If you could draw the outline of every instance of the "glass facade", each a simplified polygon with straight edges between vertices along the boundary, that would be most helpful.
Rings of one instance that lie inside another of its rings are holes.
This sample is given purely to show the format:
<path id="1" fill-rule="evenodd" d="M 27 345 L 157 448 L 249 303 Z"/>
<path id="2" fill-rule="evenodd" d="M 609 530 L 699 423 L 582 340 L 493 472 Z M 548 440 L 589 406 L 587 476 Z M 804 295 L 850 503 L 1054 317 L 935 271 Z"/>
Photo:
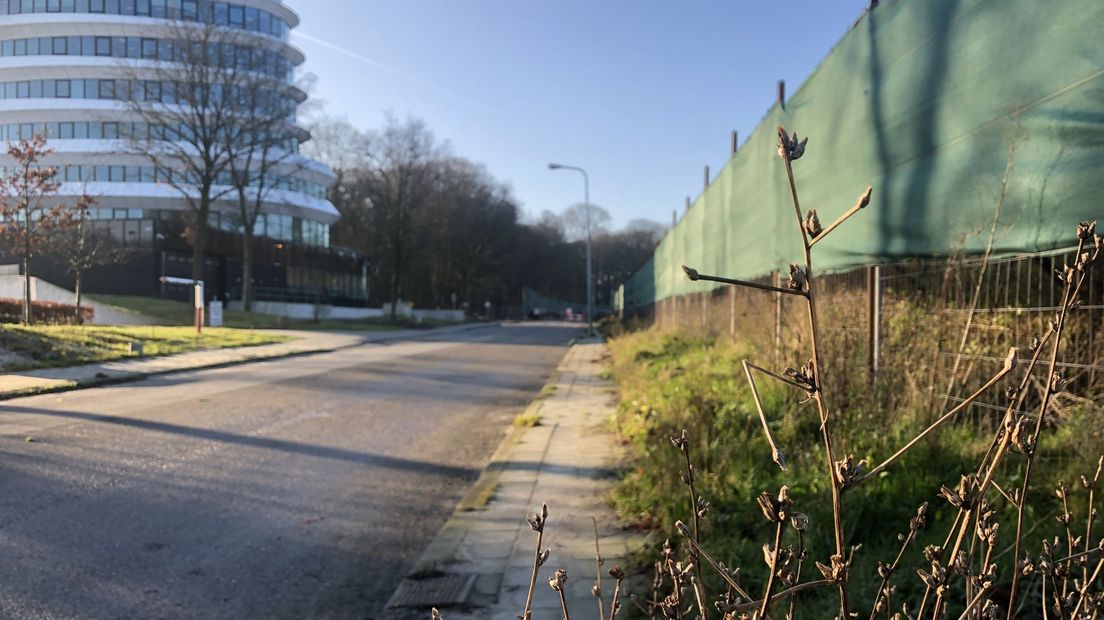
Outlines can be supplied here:
<path id="1" fill-rule="evenodd" d="M 195 179 L 190 179 L 188 174 L 167 168 L 141 165 L 65 165 L 58 168 L 57 180 L 76 183 L 91 182 L 148 183 L 193 183 Z M 284 190 L 307 195 L 317 198 L 324 199 L 326 195 L 326 187 L 321 184 L 303 180 L 296 177 L 281 177 L 271 188 L 279 190 Z M 216 180 L 219 185 L 228 186 L 232 185 L 229 171 L 223 171 Z M 7 176 L 14 172 L 14 168 L 0 167 L 0 174 Z"/>
<path id="2" fill-rule="evenodd" d="M 225 2 L 208 0 L 0 0 L 0 15 L 43 13 L 80 13 L 134 16 L 208 23 L 265 34 L 287 41 L 290 27 L 284 20 L 268 11 Z"/>
<path id="3" fill-rule="evenodd" d="M 138 140 L 161 139 L 170 139 L 187 131 L 183 126 L 175 128 L 175 132 L 163 126 L 154 126 L 141 122 L 93 121 L 51 121 L 49 122 L 32 122 L 0 124 L 0 141 L 13 141 L 21 139 L 29 139 L 38 134 L 44 134 L 48 140 L 121 139 L 133 138 Z M 287 151 L 295 153 L 299 151 L 299 140 L 289 137 L 283 146 Z"/>
<path id="4" fill-rule="evenodd" d="M 239 4 L 209 0 L 0 0 L 0 18 L 13 26 L 25 20 L 29 26 L 8 29 L 14 35 L 38 34 L 30 25 L 64 23 L 64 36 L 18 36 L 0 41 L 0 57 L 10 57 L 5 66 L 18 66 L 18 57 L 29 57 L 24 67 L 79 66 L 81 78 L 103 66 L 105 73 L 118 74 L 118 67 L 197 60 L 199 64 L 261 73 L 272 86 L 263 90 L 264 102 L 250 101 L 244 84 L 217 89 L 218 104 L 276 106 L 292 125 L 301 93 L 291 87 L 297 55 L 292 49 L 261 37 L 239 37 L 232 42 L 186 43 L 187 35 L 151 28 L 153 19 L 187 21 L 259 33 L 287 42 L 289 26 L 277 13 Z M 177 187 L 196 184 L 194 173 L 156 165 L 147 158 L 137 158 L 121 144 L 65 144 L 73 140 L 191 141 L 187 125 L 138 123 L 142 116 L 124 104 L 46 103 L 58 99 L 142 102 L 185 107 L 196 104 L 198 96 L 182 74 L 178 81 L 154 79 L 41 79 L 0 82 L 0 100 L 38 100 L 15 105 L 30 121 L 0 123 L 0 144 L 43 134 L 57 152 L 57 181 L 66 183 L 68 192 L 84 183 L 157 184 Z M 330 226 L 316 219 L 329 220 L 333 207 L 305 197 L 325 200 L 328 186 L 314 181 L 318 172 L 311 168 L 300 168 L 300 157 L 286 166 L 288 176 L 271 175 L 265 182 L 274 191 L 266 198 L 265 207 L 304 215 L 262 214 L 254 228 L 258 238 L 312 248 L 327 248 L 330 244 Z M 157 244 L 151 233 L 159 228 L 176 230 L 189 212 L 171 192 L 148 186 L 100 187 L 96 206 L 88 212 L 91 221 L 125 243 Z M 217 230 L 240 233 L 242 229 L 236 210 L 236 194 L 231 190 L 220 199 L 209 223 Z M 54 13 L 89 14 L 88 18 L 17 20 L 6 16 Z M 298 153 L 299 132 L 279 129 L 285 150 Z M 104 23 L 123 36 L 88 36 L 96 23 Z M 94 14 L 147 17 L 151 20 L 96 20 Z M 109 63 L 44 58 L 73 56 L 109 58 Z M 231 188 L 231 176 L 228 170 L 217 178 L 218 191 Z M 134 205 L 147 208 L 113 208 L 113 204 Z M 67 75 L 42 71 L 39 76 Z M 144 202 L 142 195 L 161 196 Z M 33 117 L 56 119 L 35 121 Z"/>
<path id="5" fill-rule="evenodd" d="M 5 82 L 0 83 L 0 99 L 98 99 L 102 100 L 154 102 L 168 104 L 188 104 L 188 99 L 181 83 L 173 81 L 113 79 L 48 79 Z M 292 122 L 296 104 L 281 93 L 273 91 L 268 96 L 279 97 Z M 235 88 L 224 96 L 238 99 L 227 99 L 227 101 L 246 99 L 246 93 Z"/>
<path id="6" fill-rule="evenodd" d="M 139 37 L 80 36 L 55 36 L 0 40 L 0 57 L 43 56 L 80 56 L 122 58 L 140 60 L 152 60 L 169 62 L 200 57 L 185 50 L 184 44 L 170 40 Z M 206 55 L 213 66 L 235 66 L 240 69 L 256 71 L 289 83 L 294 80 L 293 61 L 276 51 L 253 47 L 224 43 L 210 45 Z"/>

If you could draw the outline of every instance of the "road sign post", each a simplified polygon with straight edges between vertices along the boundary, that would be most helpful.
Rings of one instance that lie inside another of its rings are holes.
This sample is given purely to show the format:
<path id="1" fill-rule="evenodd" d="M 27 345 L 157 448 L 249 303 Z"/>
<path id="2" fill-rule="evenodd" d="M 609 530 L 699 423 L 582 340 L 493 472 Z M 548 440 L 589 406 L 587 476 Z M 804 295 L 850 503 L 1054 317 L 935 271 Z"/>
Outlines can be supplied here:
<path id="1" fill-rule="evenodd" d="M 168 284 L 194 287 L 194 322 L 197 333 L 201 333 L 204 320 L 204 281 L 186 278 L 170 277 L 160 277 L 161 284 Z"/>

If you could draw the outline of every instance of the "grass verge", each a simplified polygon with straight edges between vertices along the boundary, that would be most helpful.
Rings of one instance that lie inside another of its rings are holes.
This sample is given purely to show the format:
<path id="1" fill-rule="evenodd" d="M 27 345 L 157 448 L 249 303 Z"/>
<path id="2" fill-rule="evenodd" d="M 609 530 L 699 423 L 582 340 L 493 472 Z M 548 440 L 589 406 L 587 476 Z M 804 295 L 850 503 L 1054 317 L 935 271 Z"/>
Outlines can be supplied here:
<path id="1" fill-rule="evenodd" d="M 132 350 L 132 345 L 141 345 L 143 357 L 168 355 L 208 349 L 264 345 L 288 341 L 291 337 L 229 328 L 210 328 L 197 335 L 193 328 L 153 326 L 129 327 L 99 326 L 25 326 L 7 325 L 0 328 L 0 349 L 17 356 L 16 360 L 0 363 L 0 370 L 15 371 L 69 366 L 110 361 L 140 356 Z"/>
<path id="2" fill-rule="evenodd" d="M 783 473 L 773 464 L 740 363 L 752 345 L 717 338 L 648 330 L 625 334 L 610 341 L 611 371 L 620 391 L 620 405 L 614 425 L 630 448 L 631 464 L 611 495 L 617 509 L 625 519 L 660 533 L 655 540 L 680 540 L 673 522 L 689 518 L 690 499 L 680 478 L 684 469 L 682 452 L 672 447 L 669 438 L 688 429 L 698 492 L 711 506 L 703 525 L 703 544 L 715 558 L 742 569 L 741 578 L 751 591 L 761 590 L 767 575 L 761 547 L 774 531 L 755 504 L 760 493 L 788 484 L 796 510 L 807 514 L 811 524 L 805 538 L 811 558 L 822 560 L 833 552 L 830 492 L 823 475 L 824 460 L 816 410 L 779 384 L 758 383 L 771 428 L 785 453 L 790 471 Z M 968 419 L 940 430 L 876 479 L 843 495 L 847 542 L 864 545 L 851 572 L 852 591 L 862 600 L 878 588 L 877 561 L 891 562 L 898 548 L 897 537 L 922 501 L 931 501 L 932 527 L 922 533 L 914 550 L 944 543 L 942 536 L 956 511 L 935 496 L 942 484 L 954 487 L 962 471 L 970 471 L 987 448 L 990 436 L 974 427 L 979 421 Z M 927 423 L 927 409 L 915 405 L 880 406 L 873 398 L 863 401 L 856 396 L 837 419 L 840 450 L 876 463 L 912 437 Z M 1101 435 L 1081 418 L 1066 419 L 1055 432 L 1046 433 L 1039 450 L 1049 466 L 1037 476 L 1024 530 L 1051 531 L 1058 508 L 1050 491 L 1058 480 L 1072 480 L 1085 468 L 1084 454 L 1099 454 Z M 808 592 L 806 612 L 812 617 L 830 617 L 838 604 L 833 590 Z M 923 588 L 919 579 L 901 579 L 896 582 L 899 600 L 915 600 Z M 707 574 L 711 592 L 721 590 L 720 581 Z M 1017 470 L 1004 473 L 1010 485 L 1016 483 Z"/>

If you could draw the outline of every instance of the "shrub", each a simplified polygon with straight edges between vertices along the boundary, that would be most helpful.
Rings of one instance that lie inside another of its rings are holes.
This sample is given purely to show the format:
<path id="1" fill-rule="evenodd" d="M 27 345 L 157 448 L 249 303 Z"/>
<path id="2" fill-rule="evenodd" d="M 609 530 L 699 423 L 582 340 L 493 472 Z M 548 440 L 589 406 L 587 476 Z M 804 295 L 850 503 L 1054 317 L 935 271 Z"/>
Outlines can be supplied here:
<path id="1" fill-rule="evenodd" d="M 32 303 L 35 322 L 70 325 L 76 323 L 76 305 L 42 301 L 36 301 Z M 16 299 L 0 298 L 0 323 L 20 323 L 22 319 L 22 313 L 23 301 Z M 94 309 L 86 306 L 81 308 L 81 318 L 84 323 L 90 322 L 94 317 Z"/>

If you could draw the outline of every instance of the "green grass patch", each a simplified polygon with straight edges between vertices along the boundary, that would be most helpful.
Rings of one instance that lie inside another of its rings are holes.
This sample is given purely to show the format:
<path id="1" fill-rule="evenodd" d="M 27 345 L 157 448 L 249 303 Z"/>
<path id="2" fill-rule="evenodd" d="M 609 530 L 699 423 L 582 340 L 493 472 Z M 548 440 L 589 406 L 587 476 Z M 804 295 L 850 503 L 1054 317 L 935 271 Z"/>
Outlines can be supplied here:
<path id="1" fill-rule="evenodd" d="M 263 345 L 288 341 L 290 337 L 281 335 L 226 328 L 207 328 L 199 335 L 190 327 L 144 326 L 136 327 L 84 326 L 18 326 L 8 325 L 0 328 L 0 349 L 19 355 L 26 361 L 11 362 L 0 365 L 0 370 L 16 371 L 103 362 L 139 356 L 131 351 L 132 345 L 139 345 L 143 348 L 142 356 L 161 356 L 207 349 Z"/>
<path id="2" fill-rule="evenodd" d="M 224 327 L 247 329 L 289 329 L 339 331 L 382 331 L 411 328 L 426 328 L 434 326 L 426 323 L 420 324 L 400 320 L 395 322 L 385 319 L 343 320 L 298 320 L 252 312 L 224 309 Z M 92 295 L 95 301 L 114 306 L 126 311 L 144 316 L 166 325 L 191 325 L 194 320 L 194 307 L 188 303 L 172 300 L 150 297 L 110 295 Z"/>
<path id="3" fill-rule="evenodd" d="M 541 416 L 538 410 L 534 409 L 531 409 L 516 415 L 513 421 L 513 426 L 520 428 L 530 428 L 539 425 L 541 421 Z"/>
<path id="4" fill-rule="evenodd" d="M 773 525 L 764 519 L 755 501 L 764 490 L 776 494 L 782 484 L 788 485 L 797 509 L 811 519 L 806 541 L 811 558 L 824 562 L 833 552 L 831 499 L 816 408 L 787 387 L 766 378 L 757 381 L 770 426 L 786 456 L 790 471 L 782 472 L 774 465 L 740 362 L 754 356 L 750 346 L 724 338 L 694 337 L 651 331 L 624 334 L 610 341 L 612 375 L 618 384 L 620 405 L 613 425 L 630 447 L 631 460 L 611 497 L 625 520 L 660 530 L 656 540 L 679 540 L 674 521 L 690 522 L 691 500 L 681 477 L 684 471 L 683 453 L 671 445 L 670 437 L 688 430 L 698 493 L 712 504 L 703 526 L 703 543 L 714 557 L 742 568 L 741 577 L 751 592 L 761 591 L 767 577 L 761 547 L 773 538 Z M 844 528 L 849 544 L 862 544 L 851 573 L 851 589 L 858 601 L 871 596 L 878 586 L 877 561 L 892 562 L 899 547 L 897 539 L 921 502 L 930 501 L 931 528 L 923 532 L 908 561 L 908 566 L 923 566 L 919 551 L 927 544 L 941 544 L 954 514 L 948 503 L 936 498 L 941 484 L 955 487 L 962 473 L 975 470 L 993 435 L 987 421 L 968 417 L 931 435 L 881 476 L 843 494 Z M 836 392 L 846 396 L 846 408 L 832 418 L 837 459 L 848 453 L 876 464 L 917 434 L 929 422 L 927 409 L 911 404 L 879 405 L 879 393 L 861 399 L 860 379 Z M 1074 480 L 1094 463 L 1101 446 L 1100 427 L 1072 417 L 1055 431 L 1044 432 L 1040 456 L 1048 466 L 1038 468 L 1024 527 L 1041 532 L 1025 538 L 1030 544 L 1053 531 L 1057 509 L 1052 490 L 1059 479 Z M 838 604 L 833 589 L 803 594 L 804 617 L 832 617 Z M 921 584 L 918 579 L 898 578 L 898 600 L 917 600 Z M 1000 481 L 1015 485 L 1022 460 L 1009 458 L 1007 468 L 999 473 Z M 718 578 L 707 576 L 710 592 L 724 591 Z M 1011 522 L 1008 507 L 1001 507 L 1000 521 Z"/>

